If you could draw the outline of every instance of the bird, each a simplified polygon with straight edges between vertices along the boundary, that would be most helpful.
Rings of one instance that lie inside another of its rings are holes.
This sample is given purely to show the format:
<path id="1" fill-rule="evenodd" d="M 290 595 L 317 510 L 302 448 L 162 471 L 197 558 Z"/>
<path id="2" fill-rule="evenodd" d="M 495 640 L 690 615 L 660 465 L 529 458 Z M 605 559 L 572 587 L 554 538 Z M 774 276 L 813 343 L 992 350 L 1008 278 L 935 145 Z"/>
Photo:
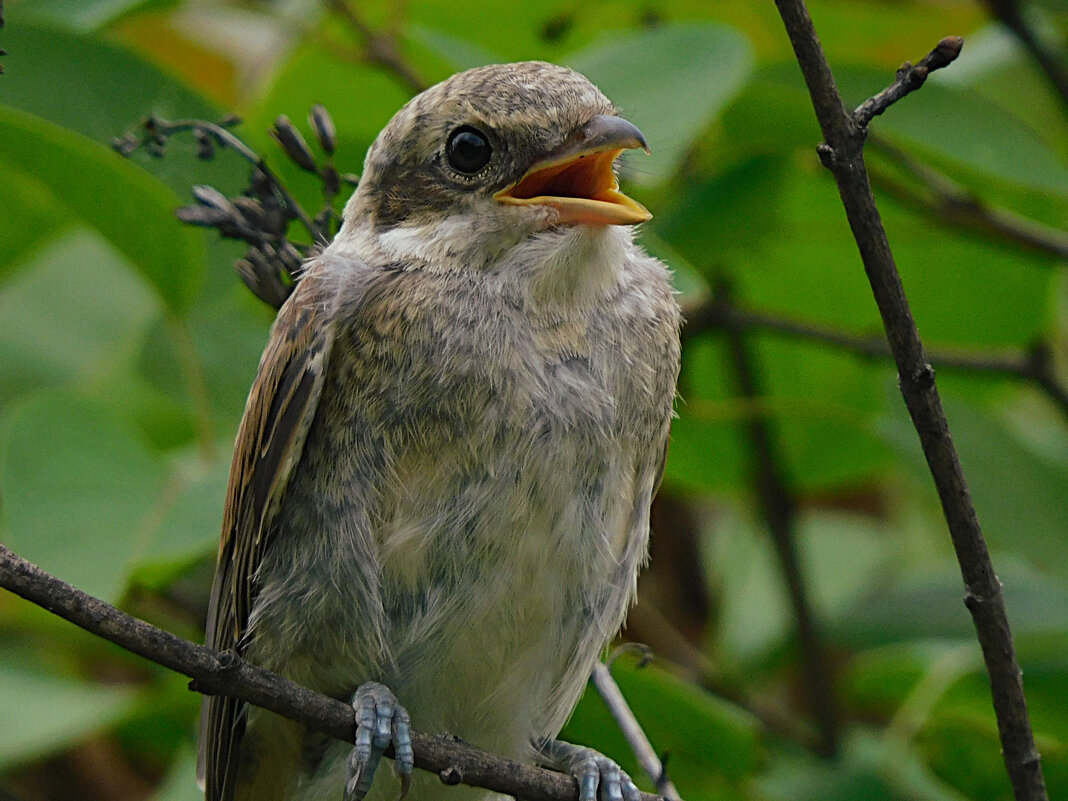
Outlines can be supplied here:
<path id="1" fill-rule="evenodd" d="M 554 739 L 577 703 L 593 666 L 622 625 L 647 553 L 650 505 L 663 474 L 680 360 L 680 316 L 668 267 L 635 243 L 635 228 L 652 215 L 619 188 L 616 161 L 623 151 L 649 148 L 643 134 L 584 75 L 546 62 L 482 66 L 459 73 L 411 98 L 374 140 L 336 237 L 307 263 L 271 329 L 238 431 L 225 503 L 219 553 L 206 626 L 206 642 L 355 707 L 356 744 L 337 741 L 233 697 L 204 698 L 198 771 L 208 801 L 372 801 L 397 797 L 396 783 L 374 774 L 387 745 L 396 748 L 394 767 L 411 799 L 480 799 L 488 791 L 453 787 L 412 769 L 411 730 L 449 733 L 504 757 L 557 767 L 577 777 L 583 801 L 635 801 L 639 791 L 615 763 L 593 750 Z"/>

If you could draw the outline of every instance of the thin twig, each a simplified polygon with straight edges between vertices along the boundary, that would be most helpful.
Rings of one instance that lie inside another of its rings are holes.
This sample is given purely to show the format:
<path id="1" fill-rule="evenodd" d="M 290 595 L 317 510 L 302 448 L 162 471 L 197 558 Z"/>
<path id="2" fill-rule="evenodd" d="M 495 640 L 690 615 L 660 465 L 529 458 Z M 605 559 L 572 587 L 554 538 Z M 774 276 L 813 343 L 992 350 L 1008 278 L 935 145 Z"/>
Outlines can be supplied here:
<path id="1" fill-rule="evenodd" d="M 0 544 L 0 586 L 91 632 L 149 660 L 192 678 L 190 688 L 205 694 L 232 696 L 272 711 L 338 739 L 352 743 L 356 731 L 352 706 L 309 690 L 285 678 L 244 661 L 232 652 L 219 652 L 188 641 L 131 616 L 51 576 Z M 578 787 L 573 777 L 495 756 L 447 735 L 433 735 L 412 731 L 416 767 L 436 773 L 445 784 L 464 784 L 534 801 L 578 801 Z M 658 796 L 642 793 L 643 801 L 660 801 Z"/>
<path id="2" fill-rule="evenodd" d="M 325 0 L 325 4 L 342 18 L 358 36 L 362 41 L 365 60 L 386 69 L 400 79 L 413 94 L 423 91 L 428 85 L 403 57 L 396 35 L 374 30 L 346 0 Z"/>
<path id="3" fill-rule="evenodd" d="M 906 61 L 898 70 L 894 81 L 888 87 L 862 103 L 853 113 L 854 122 L 861 127 L 866 127 L 874 117 L 883 114 L 891 105 L 922 86 L 931 72 L 946 66 L 957 58 L 963 45 L 963 39 L 958 36 L 945 38 L 916 65 Z"/>
<path id="4" fill-rule="evenodd" d="M 832 171 L 878 307 L 898 371 L 900 386 L 938 491 L 966 589 L 965 603 L 973 618 L 989 676 L 1004 760 L 1017 801 L 1044 801 L 1048 798 L 1027 710 L 1020 671 L 1004 605 L 1002 587 L 995 574 L 943 410 L 934 377 L 914 321 L 873 196 L 863 157 L 864 127 L 846 110 L 803 0 L 775 0 L 809 91 L 825 142 L 819 149 L 822 161 Z"/>
<path id="5" fill-rule="evenodd" d="M 994 16 L 1013 33 L 1033 58 L 1062 102 L 1064 112 L 1068 115 L 1068 72 L 1063 61 L 1056 55 L 1055 51 L 1047 47 L 1028 23 L 1024 15 L 1021 3 L 1017 0 L 986 0 L 986 4 Z"/>
<path id="6" fill-rule="evenodd" d="M 602 663 L 596 663 L 590 679 L 599 693 L 642 768 L 653 783 L 658 793 L 671 801 L 679 801 L 680 795 L 666 773 L 665 768 L 648 739 L 611 674 L 609 667 Z"/>
<path id="7" fill-rule="evenodd" d="M 732 328 L 761 330 L 797 339 L 830 344 L 866 359 L 889 359 L 893 356 L 885 337 L 859 335 L 827 327 L 742 308 L 732 300 L 718 293 L 706 301 L 685 311 L 687 323 L 683 330 L 684 342 L 713 330 L 728 330 Z M 1048 345 L 1039 344 L 1026 351 L 1015 349 L 979 352 L 960 349 L 933 349 L 927 356 L 935 368 L 966 372 L 996 374 L 1035 384 L 1043 391 L 1064 417 L 1068 420 L 1068 389 L 1057 378 L 1052 354 Z"/>
<path id="8" fill-rule="evenodd" d="M 774 437 L 766 417 L 754 414 L 746 421 L 746 432 L 755 461 L 754 481 L 761 513 L 768 528 L 783 576 L 797 632 L 804 682 L 811 712 L 816 721 L 820 736 L 818 752 L 827 757 L 837 754 L 839 744 L 839 727 L 832 677 L 809 596 L 796 544 L 796 502 L 787 485 Z M 746 341 L 744 328 L 729 325 L 726 330 L 731 356 L 731 365 L 736 372 L 741 396 L 753 401 L 762 394 L 755 364 Z M 721 285 L 715 294 L 720 297 L 730 297 L 727 288 Z"/>

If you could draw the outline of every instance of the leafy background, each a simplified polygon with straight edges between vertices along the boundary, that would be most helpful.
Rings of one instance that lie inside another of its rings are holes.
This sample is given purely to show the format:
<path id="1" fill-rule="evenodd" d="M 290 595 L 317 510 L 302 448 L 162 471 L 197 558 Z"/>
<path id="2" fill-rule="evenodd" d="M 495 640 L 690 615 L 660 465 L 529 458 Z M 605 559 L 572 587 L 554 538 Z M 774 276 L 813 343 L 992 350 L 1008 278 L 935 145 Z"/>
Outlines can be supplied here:
<path id="1" fill-rule="evenodd" d="M 196 182 L 237 193 L 248 174 L 231 154 L 200 163 L 191 140 L 175 139 L 163 159 L 118 157 L 107 144 L 148 114 L 215 119 L 232 110 L 247 120 L 239 131 L 315 207 L 318 188 L 274 147 L 265 131 L 279 113 L 302 121 L 312 103 L 326 103 L 340 129 L 339 169 L 358 173 L 366 145 L 412 91 L 397 75 L 365 60 L 365 42 L 344 18 L 311 0 L 245 3 L 135 0 L 9 0 L 0 46 L 7 50 L 0 95 L 0 540 L 66 580 L 187 637 L 199 639 L 232 441 L 272 313 L 243 287 L 230 266 L 240 249 L 173 219 Z M 722 330 L 694 326 L 689 333 L 667 479 L 656 510 L 654 553 L 627 635 L 654 647 L 656 663 L 639 671 L 629 655 L 616 661 L 617 677 L 686 799 L 1009 799 L 987 685 L 939 507 L 887 361 L 756 326 L 740 333 L 760 391 L 741 392 L 737 357 Z M 645 245 L 674 266 L 681 300 L 692 314 L 712 293 L 748 310 L 856 335 L 879 334 L 879 321 L 832 182 L 815 158 L 818 129 L 771 0 L 616 0 L 611 3 L 414 0 L 353 5 L 373 30 L 397 37 L 404 60 L 428 83 L 480 62 L 543 58 L 584 69 L 646 133 L 655 152 L 624 163 L 626 186 L 657 215 L 641 232 Z M 968 0 L 819 2 L 811 10 L 845 96 L 855 104 L 886 84 L 903 58 L 918 59 L 947 33 L 967 37 L 962 58 L 873 124 L 876 134 L 995 205 L 1057 229 L 1068 215 L 1066 111 L 1010 35 Z M 0 798 L 196 800 L 192 768 L 198 700 L 181 680 L 4 594 L 0 600 Z M 1068 797 L 1068 414 L 1032 383 L 997 372 L 945 369 L 938 372 L 952 428 L 1005 589 L 1051 797 Z M 1066 296 L 1061 260 L 895 198 L 924 188 L 884 147 L 870 148 L 881 209 L 923 336 L 931 348 L 987 357 L 1017 356 L 1044 342 L 1064 382 Z M 838 700 L 837 756 L 820 756 L 791 610 L 757 490 L 750 426 L 756 421 L 769 435 L 828 666 L 818 676 Z M 599 699 L 588 693 L 566 732 L 634 766 Z M 1068 25 L 1065 4 L 1051 0 L 1028 7 L 1031 22 L 1056 47 Z"/>

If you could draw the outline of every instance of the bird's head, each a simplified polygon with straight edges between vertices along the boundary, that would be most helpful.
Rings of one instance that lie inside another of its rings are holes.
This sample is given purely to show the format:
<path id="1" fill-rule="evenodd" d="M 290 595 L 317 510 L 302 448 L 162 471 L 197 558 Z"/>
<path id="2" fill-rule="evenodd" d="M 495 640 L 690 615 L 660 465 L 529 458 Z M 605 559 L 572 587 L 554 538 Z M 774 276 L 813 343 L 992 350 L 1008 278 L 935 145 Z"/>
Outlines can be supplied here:
<path id="1" fill-rule="evenodd" d="M 647 209 L 619 191 L 614 169 L 616 157 L 627 148 L 648 148 L 640 129 L 617 115 L 614 106 L 589 80 L 574 71 L 540 61 L 482 67 L 462 72 L 416 96 L 396 114 L 369 149 L 359 186 L 346 208 L 341 238 L 390 242 L 408 257 L 435 261 L 454 255 L 476 253 L 492 258 L 530 236 L 553 229 L 583 226 L 590 228 L 636 224 L 651 218 Z"/>

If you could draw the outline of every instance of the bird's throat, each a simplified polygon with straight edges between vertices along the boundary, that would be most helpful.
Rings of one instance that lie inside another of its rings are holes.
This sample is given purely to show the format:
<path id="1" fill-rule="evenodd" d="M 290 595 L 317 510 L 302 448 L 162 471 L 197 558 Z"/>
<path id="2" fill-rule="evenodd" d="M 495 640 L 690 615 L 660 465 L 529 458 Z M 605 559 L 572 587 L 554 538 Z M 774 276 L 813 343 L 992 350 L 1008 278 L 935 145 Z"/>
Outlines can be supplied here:
<path id="1" fill-rule="evenodd" d="M 633 246 L 631 229 L 617 226 L 589 226 L 580 225 L 555 228 L 530 237 L 511 250 L 498 271 L 502 276 L 515 276 L 520 291 L 530 309 L 566 318 L 570 313 L 588 310 L 599 303 L 618 286 Z"/>

